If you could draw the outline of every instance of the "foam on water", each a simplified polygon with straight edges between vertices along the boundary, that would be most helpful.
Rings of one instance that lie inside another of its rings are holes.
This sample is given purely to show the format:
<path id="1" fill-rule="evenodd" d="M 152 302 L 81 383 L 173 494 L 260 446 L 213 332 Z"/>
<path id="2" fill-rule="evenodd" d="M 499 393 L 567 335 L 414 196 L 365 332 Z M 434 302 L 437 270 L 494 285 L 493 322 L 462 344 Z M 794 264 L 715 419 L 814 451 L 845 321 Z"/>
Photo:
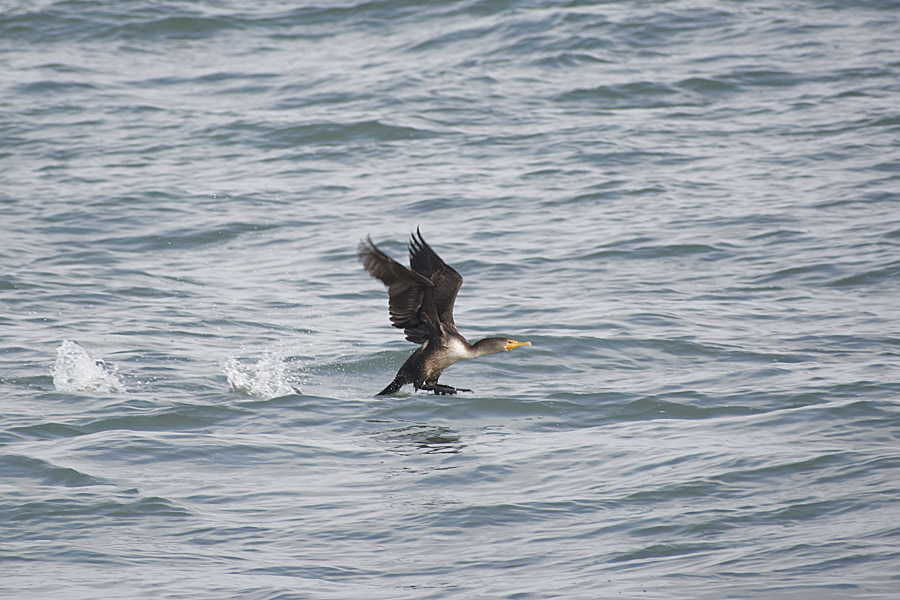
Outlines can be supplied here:
<path id="1" fill-rule="evenodd" d="M 65 339 L 57 350 L 57 357 L 52 371 L 54 386 L 58 391 L 67 392 L 85 392 L 122 393 L 126 391 L 114 365 L 108 365 L 102 360 L 94 360 L 80 345 Z"/>
<path id="2" fill-rule="evenodd" d="M 257 359 L 235 356 L 230 356 L 223 361 L 222 369 L 227 379 L 231 391 L 264 398 L 271 398 L 291 394 L 297 391 L 291 383 L 288 367 L 282 352 L 267 352 Z"/>

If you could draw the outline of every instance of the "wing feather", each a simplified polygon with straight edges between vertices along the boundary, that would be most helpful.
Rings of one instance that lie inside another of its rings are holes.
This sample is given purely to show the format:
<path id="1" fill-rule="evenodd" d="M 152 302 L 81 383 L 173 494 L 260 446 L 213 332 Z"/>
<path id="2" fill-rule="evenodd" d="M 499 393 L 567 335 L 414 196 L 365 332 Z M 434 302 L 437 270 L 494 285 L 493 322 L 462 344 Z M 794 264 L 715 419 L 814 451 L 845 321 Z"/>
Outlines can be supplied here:
<path id="1" fill-rule="evenodd" d="M 436 323 L 432 323 L 422 311 L 426 291 L 433 287 L 433 283 L 426 277 L 403 266 L 377 248 L 369 236 L 360 243 L 358 250 L 359 259 L 370 275 L 380 280 L 388 287 L 390 320 L 395 327 L 403 329 L 410 341 L 421 344 L 425 342 L 433 333 Z"/>
<path id="2" fill-rule="evenodd" d="M 380 280 L 388 287 L 390 320 L 395 327 L 403 329 L 409 341 L 422 344 L 442 333 L 457 331 L 453 319 L 453 308 L 457 294 L 463 282 L 463 278 L 434 252 L 417 229 L 409 244 L 410 269 L 400 264 L 377 248 L 369 236 L 361 242 L 358 249 L 359 259 L 370 275 Z"/>
<path id="3" fill-rule="evenodd" d="M 410 264 L 413 271 L 429 279 L 433 285 L 433 300 L 439 322 L 456 328 L 453 318 L 453 309 L 458 292 L 464 282 L 461 275 L 441 259 L 437 254 L 425 241 L 418 228 L 416 234 L 412 235 L 409 246 Z"/>

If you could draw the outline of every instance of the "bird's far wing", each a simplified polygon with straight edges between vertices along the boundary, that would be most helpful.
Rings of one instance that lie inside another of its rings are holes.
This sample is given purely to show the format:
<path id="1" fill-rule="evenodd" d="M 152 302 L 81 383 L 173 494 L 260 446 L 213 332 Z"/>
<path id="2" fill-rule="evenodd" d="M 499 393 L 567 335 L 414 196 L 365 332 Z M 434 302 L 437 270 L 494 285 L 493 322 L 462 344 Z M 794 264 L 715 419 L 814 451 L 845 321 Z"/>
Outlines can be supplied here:
<path id="1" fill-rule="evenodd" d="M 358 256 L 368 273 L 381 281 L 388 287 L 390 320 L 394 326 L 404 330 L 409 341 L 420 344 L 424 343 L 434 331 L 436 325 L 422 311 L 423 299 L 427 290 L 435 285 L 427 278 L 403 266 L 377 248 L 369 236 L 358 246 Z"/>
<path id="2" fill-rule="evenodd" d="M 453 309 L 456 297 L 463 282 L 462 276 L 443 261 L 425 241 L 418 228 L 416 234 L 412 235 L 409 246 L 410 264 L 413 271 L 429 279 L 434 284 L 432 290 L 436 312 L 441 323 L 455 326 L 453 319 Z"/>

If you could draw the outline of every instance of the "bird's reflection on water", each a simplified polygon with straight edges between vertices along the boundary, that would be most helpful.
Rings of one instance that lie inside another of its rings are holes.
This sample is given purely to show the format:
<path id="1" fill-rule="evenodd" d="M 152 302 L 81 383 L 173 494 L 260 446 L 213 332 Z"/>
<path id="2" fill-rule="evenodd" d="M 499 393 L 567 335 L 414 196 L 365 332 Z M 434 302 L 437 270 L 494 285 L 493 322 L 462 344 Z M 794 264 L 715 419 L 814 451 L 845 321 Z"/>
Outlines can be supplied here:
<path id="1" fill-rule="evenodd" d="M 370 434 L 372 439 L 386 445 L 389 450 L 402 454 L 416 454 L 420 453 L 431 454 L 451 454 L 460 452 L 466 445 L 462 440 L 459 433 L 447 427 L 422 424 L 410 424 L 402 427 L 385 430 Z"/>

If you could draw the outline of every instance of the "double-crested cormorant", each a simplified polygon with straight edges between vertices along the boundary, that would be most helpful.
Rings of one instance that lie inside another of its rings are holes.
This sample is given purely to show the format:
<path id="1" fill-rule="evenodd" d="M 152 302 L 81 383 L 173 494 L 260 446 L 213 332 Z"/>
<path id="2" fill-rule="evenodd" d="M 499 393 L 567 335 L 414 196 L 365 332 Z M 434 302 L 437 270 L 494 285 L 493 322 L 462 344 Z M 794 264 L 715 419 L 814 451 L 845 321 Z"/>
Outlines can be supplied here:
<path id="1" fill-rule="evenodd" d="M 379 395 L 394 394 L 407 384 L 413 384 L 416 390 L 432 391 L 436 394 L 455 394 L 459 391 L 470 392 L 471 390 L 439 384 L 438 379 L 444 369 L 459 361 L 502 352 L 530 344 L 505 338 L 485 338 L 472 345 L 457 331 L 452 314 L 455 299 L 463 281 L 459 273 L 445 263 L 423 239 L 418 229 L 409 243 L 410 269 L 403 266 L 379 250 L 368 236 L 358 247 L 358 257 L 370 275 L 380 280 L 388 287 L 390 319 L 393 326 L 404 330 L 406 339 L 417 344 L 422 344 L 401 367 L 394 379 Z"/>

